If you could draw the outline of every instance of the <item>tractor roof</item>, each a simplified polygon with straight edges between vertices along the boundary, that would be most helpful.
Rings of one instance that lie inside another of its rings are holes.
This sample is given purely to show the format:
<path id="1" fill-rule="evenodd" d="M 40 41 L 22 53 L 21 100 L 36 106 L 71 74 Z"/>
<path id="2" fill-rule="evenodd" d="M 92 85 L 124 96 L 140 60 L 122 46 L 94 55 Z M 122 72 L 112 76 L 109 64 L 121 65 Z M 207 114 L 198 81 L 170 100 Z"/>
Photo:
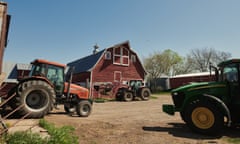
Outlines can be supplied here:
<path id="1" fill-rule="evenodd" d="M 235 63 L 239 63 L 240 65 L 240 59 L 231 59 L 224 61 L 218 64 L 219 67 L 222 67 L 229 64 Z"/>
<path id="2" fill-rule="evenodd" d="M 36 64 L 40 63 L 45 64 L 52 65 L 60 67 L 66 67 L 66 65 L 65 64 L 61 64 L 59 63 L 46 60 L 42 59 L 37 59 L 32 62 L 30 63 L 32 64 Z"/>

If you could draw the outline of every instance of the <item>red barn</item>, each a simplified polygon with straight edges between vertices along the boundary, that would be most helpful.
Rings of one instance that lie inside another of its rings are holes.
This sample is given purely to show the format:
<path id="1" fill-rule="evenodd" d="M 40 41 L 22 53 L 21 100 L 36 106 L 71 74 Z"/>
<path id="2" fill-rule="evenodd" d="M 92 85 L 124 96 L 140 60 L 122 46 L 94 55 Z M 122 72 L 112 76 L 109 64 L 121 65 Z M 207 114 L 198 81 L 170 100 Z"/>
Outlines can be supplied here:
<path id="1" fill-rule="evenodd" d="M 77 60 L 66 64 L 71 67 L 75 67 L 73 78 L 73 82 L 86 87 L 90 89 L 90 93 L 93 98 L 105 97 L 110 98 L 115 98 L 115 94 L 118 87 L 124 83 L 126 83 L 131 80 L 140 80 L 144 81 L 144 79 L 146 72 L 136 52 L 131 49 L 128 41 L 121 43 L 105 49 L 98 52 L 98 47 L 96 46 L 93 54 Z M 106 89 L 103 91 L 97 90 L 102 87 Z"/>

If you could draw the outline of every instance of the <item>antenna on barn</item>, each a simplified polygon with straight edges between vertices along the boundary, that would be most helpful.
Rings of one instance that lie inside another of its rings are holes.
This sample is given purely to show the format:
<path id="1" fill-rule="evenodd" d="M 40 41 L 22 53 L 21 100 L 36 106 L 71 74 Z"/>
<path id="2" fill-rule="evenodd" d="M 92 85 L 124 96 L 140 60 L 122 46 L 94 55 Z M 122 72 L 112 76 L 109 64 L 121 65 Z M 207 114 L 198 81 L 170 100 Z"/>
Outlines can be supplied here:
<path id="1" fill-rule="evenodd" d="M 98 53 L 99 49 L 98 50 L 99 47 L 96 43 L 94 46 L 93 54 L 94 54 Z"/>

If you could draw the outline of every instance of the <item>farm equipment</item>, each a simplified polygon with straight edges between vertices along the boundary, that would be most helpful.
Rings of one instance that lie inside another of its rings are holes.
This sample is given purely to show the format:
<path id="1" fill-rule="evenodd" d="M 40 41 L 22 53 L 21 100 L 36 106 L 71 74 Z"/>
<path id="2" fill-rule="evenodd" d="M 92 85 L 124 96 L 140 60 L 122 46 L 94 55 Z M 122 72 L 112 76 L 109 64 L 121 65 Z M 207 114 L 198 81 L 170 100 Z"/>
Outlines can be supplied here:
<path id="1" fill-rule="evenodd" d="M 216 135 L 220 133 L 224 125 L 227 124 L 227 126 L 232 127 L 239 126 L 240 122 L 240 110 L 239 112 L 240 104 L 240 59 L 232 59 L 221 62 L 218 67 L 210 66 L 210 75 L 213 68 L 215 72 L 215 80 L 211 82 L 192 83 L 175 89 L 171 91 L 172 99 L 174 104 L 164 104 L 162 107 L 163 111 L 173 116 L 175 112 L 180 112 L 180 115 L 183 121 L 185 121 L 189 128 L 196 132 L 208 135 Z"/>
<path id="2" fill-rule="evenodd" d="M 7 101 L 5 107 L 9 106 L 13 109 L 18 109 L 16 114 L 23 115 L 29 114 L 28 115 L 29 118 L 38 118 L 42 117 L 47 114 L 55 107 L 59 104 L 63 104 L 66 112 L 71 113 L 76 111 L 79 116 L 86 117 L 91 113 L 92 101 L 89 97 L 89 93 L 88 89 L 79 86 L 71 83 L 72 74 L 69 75 L 69 82 L 65 81 L 65 76 L 64 72 L 66 65 L 48 61 L 46 60 L 37 59 L 30 64 L 32 64 L 32 68 L 30 72 L 29 77 L 22 79 L 19 82 L 15 87 L 11 89 L 6 97 L 2 97 L 3 101 L 8 99 L 12 96 L 14 97 Z"/>
<path id="3" fill-rule="evenodd" d="M 116 99 L 119 100 L 127 101 L 127 102 L 131 101 L 135 99 L 135 97 L 139 97 L 143 100 L 149 100 L 149 98 L 151 94 L 151 92 L 149 88 L 145 86 L 143 82 L 141 81 L 143 80 L 130 80 L 130 81 L 126 83 L 128 84 L 123 85 L 119 88 L 118 89 L 117 93 L 116 94 Z"/>

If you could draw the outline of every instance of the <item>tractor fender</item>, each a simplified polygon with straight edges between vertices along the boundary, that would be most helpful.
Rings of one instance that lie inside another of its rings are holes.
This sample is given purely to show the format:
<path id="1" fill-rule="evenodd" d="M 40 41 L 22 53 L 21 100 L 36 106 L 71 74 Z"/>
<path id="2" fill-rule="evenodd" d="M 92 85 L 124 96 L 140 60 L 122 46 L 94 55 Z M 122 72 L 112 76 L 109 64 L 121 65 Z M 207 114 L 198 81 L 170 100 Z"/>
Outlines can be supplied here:
<path id="1" fill-rule="evenodd" d="M 23 79 L 20 81 L 19 82 L 17 85 L 18 85 L 24 82 L 31 80 L 41 80 L 47 82 L 51 87 L 55 87 L 54 86 L 47 78 L 39 76 L 34 76 L 30 77 Z"/>
<path id="2" fill-rule="evenodd" d="M 47 79 L 43 77 L 35 76 L 31 77 L 30 77 L 22 79 L 16 84 L 18 85 L 16 85 L 9 90 L 7 98 L 8 97 L 9 97 L 15 93 L 17 88 L 18 88 L 19 85 L 27 81 L 32 80 L 41 80 L 46 82 L 52 87 L 54 87 L 54 85 Z"/>
<path id="3" fill-rule="evenodd" d="M 232 120 L 231 119 L 231 115 L 229 109 L 224 102 L 220 99 L 212 95 L 207 94 L 203 94 L 203 96 L 204 96 L 211 99 L 212 100 L 218 103 L 219 104 L 220 104 L 227 114 L 228 121 L 227 126 L 230 127 L 231 125 Z"/>

